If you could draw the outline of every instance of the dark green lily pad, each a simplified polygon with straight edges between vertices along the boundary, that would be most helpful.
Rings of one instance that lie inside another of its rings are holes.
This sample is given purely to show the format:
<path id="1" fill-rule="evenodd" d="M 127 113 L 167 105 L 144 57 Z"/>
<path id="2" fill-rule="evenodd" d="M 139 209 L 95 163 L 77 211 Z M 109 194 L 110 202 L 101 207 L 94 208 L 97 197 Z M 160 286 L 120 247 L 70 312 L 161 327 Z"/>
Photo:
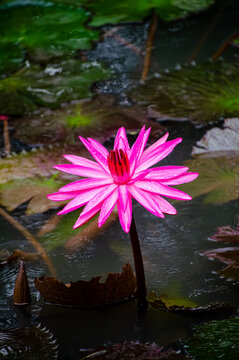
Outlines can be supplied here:
<path id="1" fill-rule="evenodd" d="M 77 60 L 68 60 L 57 64 L 49 64 L 43 69 L 38 65 L 33 65 L 29 67 L 22 68 L 19 72 L 7 78 L 0 81 L 0 105 L 2 113 L 12 115 L 21 115 L 32 111 L 39 107 L 44 107 L 57 108 L 63 102 L 90 97 L 91 93 L 90 88 L 93 83 L 108 78 L 111 72 L 105 69 L 97 62 L 90 63 Z"/>
<path id="2" fill-rule="evenodd" d="M 238 337 L 239 329 L 239 317 L 235 317 L 230 319 L 218 321 L 213 321 L 202 325 L 198 325 L 195 332 L 192 337 L 187 340 L 184 340 L 185 347 L 188 352 L 194 357 L 198 360 L 214 360 L 218 359 L 223 360 L 234 360 L 238 359 L 239 349 Z"/>
<path id="3" fill-rule="evenodd" d="M 46 62 L 49 58 L 66 56 L 68 58 L 74 56 L 77 50 L 82 49 L 89 49 L 94 41 L 98 39 L 98 32 L 88 28 L 84 25 L 88 21 L 89 14 L 79 6 L 69 6 L 60 2 L 42 1 L 29 1 L 20 3 L 12 1 L 8 1 L 0 7 L 0 17 L 1 29 L 0 48 L 10 46 L 6 56 L 11 57 L 12 46 L 17 45 L 20 49 L 24 49 L 28 57 Z"/>
<path id="4" fill-rule="evenodd" d="M 192 183 L 184 184 L 183 190 L 189 194 L 194 198 L 201 195 L 204 195 L 204 203 L 222 204 L 239 198 L 238 175 L 239 177 L 239 159 L 238 155 L 224 153 L 224 156 L 218 156 L 218 152 L 208 154 L 207 157 L 200 156 L 185 162 L 184 164 L 190 168 L 190 171 L 195 171 L 199 173 L 199 177 Z"/>
<path id="5" fill-rule="evenodd" d="M 116 23 L 123 22 L 140 21 L 150 14 L 153 8 L 157 12 L 162 19 L 169 21 L 185 16 L 190 13 L 200 11 L 213 3 L 213 0 L 201 0 L 193 1 L 187 0 L 183 1 L 177 0 L 154 0 L 150 1 L 144 0 L 125 0 L 118 2 L 117 1 L 113 2 L 109 0 L 92 1 L 88 0 L 83 0 L 84 7 L 90 10 L 94 14 L 90 24 L 94 26 L 101 26 L 108 23 L 114 24 Z"/>
<path id="6" fill-rule="evenodd" d="M 220 117 L 235 117 L 239 115 L 239 66 L 238 62 L 234 63 L 214 62 L 216 63 L 209 63 L 196 66 L 185 66 L 180 70 L 172 70 L 171 72 L 159 74 L 158 76 L 147 81 L 132 92 L 132 97 L 140 102 L 147 104 L 157 112 L 155 116 L 160 120 L 170 118 L 187 118 L 192 121 L 201 124 L 218 121 Z"/>

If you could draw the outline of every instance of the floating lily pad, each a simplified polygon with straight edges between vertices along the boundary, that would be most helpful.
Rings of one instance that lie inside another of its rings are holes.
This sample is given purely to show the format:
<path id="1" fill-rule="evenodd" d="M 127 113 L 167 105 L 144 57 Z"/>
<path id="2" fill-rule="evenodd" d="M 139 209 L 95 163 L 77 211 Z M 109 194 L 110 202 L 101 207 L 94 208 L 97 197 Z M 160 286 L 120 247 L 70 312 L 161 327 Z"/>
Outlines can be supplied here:
<path id="1" fill-rule="evenodd" d="M 172 117 L 181 119 L 185 117 L 194 122 L 201 124 L 218 121 L 220 117 L 235 117 L 239 115 L 239 103 L 238 99 L 239 87 L 239 66 L 238 62 L 234 63 L 215 62 L 194 66 L 185 66 L 180 70 L 172 70 L 171 72 L 159 74 L 157 77 L 149 79 L 145 84 L 139 86 L 131 94 L 133 98 L 139 101 L 150 105 L 154 110 L 158 112 L 158 120 Z"/>
<path id="2" fill-rule="evenodd" d="M 84 6 L 94 14 L 90 24 L 94 26 L 101 26 L 108 23 L 114 24 L 121 22 L 140 21 L 150 14 L 151 10 L 154 9 L 163 20 L 168 20 L 168 21 L 185 16 L 189 13 L 199 11 L 205 8 L 213 3 L 213 0 L 201 0 L 193 1 L 187 0 L 183 1 L 177 0 L 154 0 L 150 1 L 146 0 L 124 0 L 120 2 L 113 2 L 109 0 L 92 1 L 88 0 L 83 0 Z"/>
<path id="3" fill-rule="evenodd" d="M 235 309 L 232 305 L 225 303 L 218 303 L 212 304 L 205 306 L 199 306 L 188 298 L 169 298 L 165 295 L 159 296 L 153 291 L 147 296 L 147 298 L 152 307 L 165 311 L 186 316 L 191 316 L 200 317 L 200 319 L 220 315 L 228 315 L 233 313 Z"/>
<path id="4" fill-rule="evenodd" d="M 66 60 L 57 64 L 53 63 L 48 65 L 42 69 L 41 65 L 33 65 L 29 67 L 22 68 L 19 72 L 7 78 L 0 81 L 0 102 L 1 112 L 5 114 L 16 115 L 21 115 L 32 111 L 41 106 L 53 108 L 57 108 L 61 103 L 83 98 L 87 98 L 91 96 L 90 88 L 93 83 L 108 78 L 111 71 L 104 69 L 98 62 L 82 62 L 78 60 Z"/>
<path id="5" fill-rule="evenodd" d="M 12 63 L 15 57 L 15 52 L 12 54 L 12 46 L 18 46 L 20 52 L 23 48 L 28 57 L 46 62 L 49 58 L 66 56 L 68 58 L 74 56 L 77 50 L 82 49 L 89 49 L 92 45 L 92 41 L 98 40 L 98 32 L 94 30 L 87 28 L 85 24 L 89 18 L 89 14 L 79 6 L 68 6 L 65 4 L 42 0 L 44 1 L 32 1 L 22 2 L 8 1 L 0 7 L 0 20 L 1 26 L 0 49 L 9 47 L 6 55 Z"/>
<path id="6" fill-rule="evenodd" d="M 86 308 L 99 306 L 103 306 L 108 304 L 120 302 L 133 297 L 136 291 L 136 279 L 130 264 L 126 264 L 120 274 L 116 273 L 109 273 L 104 283 L 99 282 L 101 278 L 100 276 L 93 278 L 89 281 L 80 280 L 76 282 L 71 282 L 70 284 L 66 284 L 52 277 L 43 277 L 35 279 L 35 284 L 38 290 L 39 290 L 45 301 L 56 304 L 81 307 Z"/>
<path id="7" fill-rule="evenodd" d="M 48 329 L 44 328 L 40 325 L 6 330 L 0 330 L 0 353 L 4 358 L 9 359 L 14 359 L 23 360 L 28 358 L 32 359 L 36 358 L 49 360 L 58 359 L 58 345 L 54 336 Z"/>
<path id="8" fill-rule="evenodd" d="M 205 157 L 201 156 L 185 162 L 184 164 L 190 168 L 190 171 L 194 171 L 199 173 L 199 176 L 192 185 L 188 184 L 184 184 L 184 191 L 189 193 L 194 198 L 201 195 L 204 195 L 204 203 L 222 204 L 239 198 L 239 188 L 238 184 L 239 168 L 239 156 L 231 153 L 226 156 L 218 156 L 217 152 L 206 155 L 212 157 Z"/>
<path id="9" fill-rule="evenodd" d="M 199 140 L 193 148 L 192 155 L 201 154 L 218 151 L 221 152 L 226 151 L 230 151 L 239 152 L 239 118 L 234 118 L 232 119 L 226 119 L 223 125 L 223 129 L 216 127 L 208 130 L 201 140 Z"/>
<path id="10" fill-rule="evenodd" d="M 195 332 L 192 337 L 187 340 L 184 340 L 185 347 L 188 352 L 194 357 L 198 360 L 214 360 L 218 359 L 223 360 L 234 360 L 238 359 L 239 347 L 238 339 L 239 327 L 239 317 L 235 317 L 230 319 L 218 321 L 213 321 L 202 325 L 198 325 Z"/>

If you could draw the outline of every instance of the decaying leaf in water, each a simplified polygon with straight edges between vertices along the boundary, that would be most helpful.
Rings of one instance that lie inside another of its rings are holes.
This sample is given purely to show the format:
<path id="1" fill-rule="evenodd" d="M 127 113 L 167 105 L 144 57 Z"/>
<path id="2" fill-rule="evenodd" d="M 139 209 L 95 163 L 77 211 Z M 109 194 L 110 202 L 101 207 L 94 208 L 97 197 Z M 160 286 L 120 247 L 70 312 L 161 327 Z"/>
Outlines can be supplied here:
<path id="1" fill-rule="evenodd" d="M 31 253 L 19 250 L 16 250 L 8 256 L 5 263 L 10 264 L 19 260 L 30 261 L 36 261 L 40 259 L 40 254 L 36 253 Z"/>
<path id="2" fill-rule="evenodd" d="M 0 330 L 0 348 L 1 354 L 4 354 L 4 358 L 9 359 L 16 359 L 20 360 L 31 359 L 40 359 L 51 360 L 58 359 L 58 345 L 54 336 L 49 330 L 39 324 L 40 325 L 35 326 L 25 327 L 13 329 L 4 330 Z"/>
<path id="3" fill-rule="evenodd" d="M 212 304 L 205 306 L 199 306 L 191 301 L 190 299 L 169 299 L 165 296 L 157 296 L 153 290 L 148 296 L 147 299 L 152 306 L 157 309 L 178 314 L 198 317 L 203 318 L 207 318 L 211 316 L 224 315 L 232 314 L 235 309 L 232 305 L 225 303 L 218 303 Z"/>
<path id="4" fill-rule="evenodd" d="M 225 242 L 239 245 L 239 214 L 237 217 L 237 225 L 235 229 L 234 229 L 230 226 L 224 226 L 217 228 L 216 232 L 213 236 L 209 237 L 213 240 L 221 242 Z"/>
<path id="5" fill-rule="evenodd" d="M 190 357 L 181 353 L 180 351 L 176 351 L 170 348 L 169 347 L 165 348 L 154 343 L 140 343 L 139 341 L 135 342 L 131 342 L 117 343 L 111 346 L 103 346 L 98 349 L 92 351 L 86 350 L 82 350 L 82 354 L 86 355 L 81 359 L 84 360 L 95 358 L 101 360 L 127 360 L 131 359 L 144 360 L 178 360 L 183 360 L 190 359 Z"/>
<path id="6" fill-rule="evenodd" d="M 43 277 L 35 279 L 35 285 L 40 292 L 44 300 L 51 303 L 68 306 L 75 306 L 85 308 L 108 305 L 107 304 L 120 302 L 133 297 L 136 292 L 136 279 L 130 264 L 125 264 L 121 273 L 109 273 L 104 283 L 100 283 L 101 276 L 93 278 L 89 281 L 84 281 L 80 280 L 76 282 L 71 282 L 70 284 L 66 284 L 52 277 Z"/>
<path id="7" fill-rule="evenodd" d="M 19 306 L 25 306 L 29 304 L 30 304 L 31 300 L 30 289 L 29 287 L 27 275 L 25 270 L 25 266 L 23 261 L 20 261 L 20 266 L 18 275 L 16 281 L 14 290 L 13 299 L 14 305 Z"/>
<path id="8" fill-rule="evenodd" d="M 239 186 L 238 182 L 239 170 L 239 156 L 222 156 L 216 156 L 219 154 L 211 153 L 206 156 L 201 155 L 185 162 L 184 165 L 189 167 L 190 171 L 197 172 L 201 175 L 195 180 L 194 184 L 188 183 L 184 185 L 183 190 L 188 193 L 194 198 L 201 195 L 205 195 L 204 200 L 205 203 L 222 204 L 239 198 Z"/>
<path id="9" fill-rule="evenodd" d="M 206 256 L 210 259 L 217 259 L 226 264 L 228 265 L 223 269 L 219 271 L 218 272 L 219 275 L 227 278 L 232 280 L 239 281 L 239 247 L 231 247 L 227 248 L 224 248 L 209 250 L 201 253 Z"/>

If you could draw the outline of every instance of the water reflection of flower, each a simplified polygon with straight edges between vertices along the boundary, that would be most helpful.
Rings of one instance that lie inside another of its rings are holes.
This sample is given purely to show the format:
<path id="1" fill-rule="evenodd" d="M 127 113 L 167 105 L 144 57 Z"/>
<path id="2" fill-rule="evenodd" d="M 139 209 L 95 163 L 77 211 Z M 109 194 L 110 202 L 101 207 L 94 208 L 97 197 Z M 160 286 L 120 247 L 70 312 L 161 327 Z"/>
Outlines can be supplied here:
<path id="1" fill-rule="evenodd" d="M 145 125 L 141 130 L 135 142 L 130 149 L 124 127 L 119 129 L 115 139 L 114 150 L 109 152 L 105 147 L 95 140 L 90 138 L 86 139 L 80 137 L 82 142 L 96 161 L 97 162 L 75 155 L 64 155 L 65 159 L 71 162 L 71 164 L 64 164 L 55 166 L 55 168 L 64 172 L 81 176 L 86 178 L 74 182 L 64 186 L 55 193 L 47 195 L 49 199 L 57 201 L 72 199 L 58 214 L 65 214 L 86 205 L 73 227 L 76 228 L 84 224 L 99 212 L 100 212 L 98 221 L 99 227 L 103 225 L 111 213 L 117 203 L 119 219 L 122 227 L 125 232 L 129 232 L 132 219 L 132 198 L 136 199 L 140 204 L 153 214 L 159 217 L 163 218 L 165 214 L 176 214 L 176 209 L 166 200 L 162 196 L 180 200 L 189 200 L 192 198 L 187 194 L 170 186 L 189 182 L 195 179 L 199 175 L 196 173 L 188 172 L 188 168 L 181 166 L 172 166 L 150 167 L 156 164 L 170 154 L 176 145 L 180 143 L 183 139 L 179 138 L 166 142 L 168 133 L 161 138 L 151 146 L 144 150 L 150 133 L 150 128 L 145 131 Z"/>

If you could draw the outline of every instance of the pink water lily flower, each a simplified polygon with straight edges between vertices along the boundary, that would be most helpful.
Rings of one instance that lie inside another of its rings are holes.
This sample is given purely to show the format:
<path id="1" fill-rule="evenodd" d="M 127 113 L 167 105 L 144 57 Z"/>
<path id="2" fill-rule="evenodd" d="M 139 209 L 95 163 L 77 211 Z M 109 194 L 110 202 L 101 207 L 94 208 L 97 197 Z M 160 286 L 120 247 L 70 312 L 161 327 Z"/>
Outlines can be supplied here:
<path id="1" fill-rule="evenodd" d="M 48 198 L 55 201 L 72 200 L 57 214 L 65 214 L 86 205 L 76 222 L 73 228 L 79 227 L 88 221 L 99 212 L 98 226 L 101 227 L 110 215 L 117 203 L 119 219 L 122 227 L 125 232 L 129 232 L 132 218 L 132 197 L 154 215 L 163 218 L 165 214 L 176 214 L 176 209 L 165 199 L 161 196 L 179 200 L 192 200 L 189 195 L 177 189 L 171 187 L 171 185 L 176 185 L 192 181 L 199 175 L 197 173 L 189 172 L 187 167 L 181 166 L 170 166 L 152 167 L 171 153 L 175 146 L 181 142 L 181 137 L 167 142 L 168 132 L 156 142 L 145 150 L 150 131 L 143 126 L 134 144 L 130 148 L 127 138 L 124 126 L 119 129 L 114 142 L 114 150 L 109 152 L 105 147 L 95 140 L 90 138 L 86 139 L 80 137 L 80 139 L 95 160 L 94 161 L 75 155 L 64 155 L 64 158 L 68 160 L 72 164 L 63 164 L 55 166 L 55 168 L 64 172 L 77 175 L 85 178 L 66 185 L 60 188 L 58 192 L 48 195 Z"/>

